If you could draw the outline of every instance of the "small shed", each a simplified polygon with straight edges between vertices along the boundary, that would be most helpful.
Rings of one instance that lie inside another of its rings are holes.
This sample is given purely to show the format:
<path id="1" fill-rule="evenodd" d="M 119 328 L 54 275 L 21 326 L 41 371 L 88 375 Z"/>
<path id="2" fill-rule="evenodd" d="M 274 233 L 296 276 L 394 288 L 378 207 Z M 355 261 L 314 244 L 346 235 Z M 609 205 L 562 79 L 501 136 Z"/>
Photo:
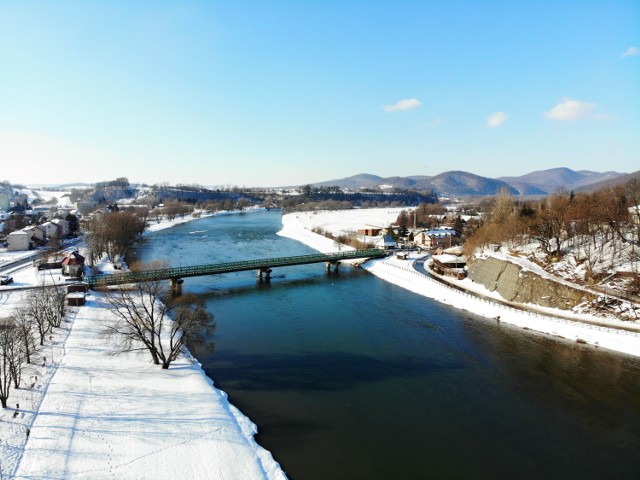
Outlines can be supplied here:
<path id="1" fill-rule="evenodd" d="M 72 293 L 68 293 L 66 297 L 68 306 L 84 306 L 86 303 L 86 294 L 83 292 L 76 292 Z"/>
<path id="2" fill-rule="evenodd" d="M 89 289 L 89 284 L 87 283 L 73 283 L 67 285 L 67 293 L 73 293 L 78 292 L 87 293 Z"/>

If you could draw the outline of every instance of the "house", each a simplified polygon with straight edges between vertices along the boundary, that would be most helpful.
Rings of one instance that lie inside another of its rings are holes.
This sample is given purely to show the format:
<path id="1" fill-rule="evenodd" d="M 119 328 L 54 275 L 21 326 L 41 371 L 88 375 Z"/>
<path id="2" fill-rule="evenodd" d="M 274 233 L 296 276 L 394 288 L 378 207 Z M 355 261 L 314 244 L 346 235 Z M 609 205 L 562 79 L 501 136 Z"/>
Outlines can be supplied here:
<path id="1" fill-rule="evenodd" d="M 18 251 L 29 250 L 31 247 L 31 239 L 34 233 L 29 229 L 25 229 L 21 230 L 15 231 L 7 235 L 7 251 Z"/>
<path id="2" fill-rule="evenodd" d="M 50 238 L 54 238 L 60 236 L 61 228 L 57 224 L 50 222 L 46 222 L 36 227 L 43 231 L 46 239 Z"/>
<path id="3" fill-rule="evenodd" d="M 397 244 L 391 235 L 383 235 L 376 243 L 376 247 L 379 248 L 387 250 L 388 249 L 392 249 L 397 247 Z"/>
<path id="4" fill-rule="evenodd" d="M 96 202 L 88 201 L 79 201 L 75 203 L 75 209 L 79 211 L 82 215 L 92 212 L 96 209 L 97 204 Z"/>
<path id="5" fill-rule="evenodd" d="M 452 227 L 443 227 L 438 229 L 425 230 L 421 231 L 414 235 L 413 240 L 416 245 L 431 248 L 438 248 L 436 247 L 447 248 L 457 244 L 458 234 Z"/>
<path id="6" fill-rule="evenodd" d="M 358 234 L 364 236 L 369 236 L 373 237 L 378 236 L 383 229 L 378 227 L 372 227 L 368 226 L 366 227 L 358 230 Z"/>
<path id="7" fill-rule="evenodd" d="M 65 236 L 69 234 L 70 230 L 69 221 L 62 219 L 54 219 L 50 222 L 58 226 L 59 230 L 58 231 L 58 236 Z"/>
<path id="8" fill-rule="evenodd" d="M 61 263 L 64 275 L 72 277 L 78 277 L 82 276 L 85 259 L 84 257 L 80 255 L 78 251 L 74 251 L 64 258 Z"/>
<path id="9" fill-rule="evenodd" d="M 465 278 L 466 274 L 464 269 L 466 266 L 466 259 L 464 256 L 460 256 L 448 254 L 432 255 L 431 268 L 438 274 L 450 276 L 460 279 Z"/>
<path id="10" fill-rule="evenodd" d="M 10 201 L 9 196 L 5 193 L 0 193 L 0 210 L 5 210 L 3 211 L 9 210 L 10 206 Z"/>
<path id="11" fill-rule="evenodd" d="M 39 225 L 34 228 L 33 237 L 37 240 L 44 242 L 46 239 L 46 230 Z"/>

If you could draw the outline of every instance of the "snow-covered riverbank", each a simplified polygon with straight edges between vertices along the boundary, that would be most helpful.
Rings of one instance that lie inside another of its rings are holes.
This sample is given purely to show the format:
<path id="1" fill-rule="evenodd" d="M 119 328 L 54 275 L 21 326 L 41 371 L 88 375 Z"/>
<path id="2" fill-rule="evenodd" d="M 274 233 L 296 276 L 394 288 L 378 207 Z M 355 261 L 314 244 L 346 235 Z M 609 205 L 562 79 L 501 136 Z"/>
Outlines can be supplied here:
<path id="1" fill-rule="evenodd" d="M 79 308 L 62 327 L 53 332 L 24 374 L 22 387 L 11 391 L 9 406 L 20 405 L 20 409 L 8 408 L 0 412 L 0 449 L 3 478 L 112 478 L 285 479 L 285 474 L 269 452 L 260 447 L 254 439 L 257 427 L 229 402 L 225 393 L 215 388 L 196 360 L 186 352 L 166 371 L 150 363 L 146 352 L 118 354 L 119 346 L 103 336 L 103 325 L 114 320 L 105 306 L 104 293 L 90 292 L 86 306 Z M 1 317 L 9 316 L 26 292 L 0 290 Z M 20 284 L 39 284 L 39 273 L 32 267 L 20 273 Z M 153 232 L 193 219 L 187 217 L 153 225 Z"/>
<path id="2" fill-rule="evenodd" d="M 413 268 L 412 263 L 417 257 L 401 260 L 394 257 L 367 262 L 364 266 L 368 271 L 385 280 L 419 294 L 473 313 L 505 323 L 559 337 L 640 357 L 640 333 L 583 323 L 579 320 L 593 321 L 593 317 L 576 315 L 574 321 L 550 317 L 541 312 L 537 314 L 516 309 L 478 298 L 469 294 L 448 286 L 418 272 Z M 369 210 L 332 211 L 312 213 L 305 212 L 293 213 L 283 216 L 283 228 L 279 234 L 299 241 L 322 252 L 332 252 L 337 250 L 334 241 L 311 231 L 314 227 L 319 226 L 325 230 L 337 233 L 344 228 L 360 228 L 360 224 L 387 225 L 393 222 L 389 220 L 395 212 L 389 209 L 373 209 Z M 612 326 L 619 322 L 611 321 Z"/>

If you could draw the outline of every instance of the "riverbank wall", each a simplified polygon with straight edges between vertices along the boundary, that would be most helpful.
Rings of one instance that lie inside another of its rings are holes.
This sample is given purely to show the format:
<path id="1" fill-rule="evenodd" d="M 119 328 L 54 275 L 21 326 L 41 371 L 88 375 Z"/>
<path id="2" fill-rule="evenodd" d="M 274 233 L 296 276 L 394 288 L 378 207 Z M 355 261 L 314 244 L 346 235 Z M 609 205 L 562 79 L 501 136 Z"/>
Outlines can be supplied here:
<path id="1" fill-rule="evenodd" d="M 475 259 L 468 269 L 468 278 L 473 281 L 482 285 L 490 291 L 495 291 L 508 301 L 526 304 L 534 304 L 547 307 L 569 310 L 582 303 L 595 299 L 596 295 L 585 290 L 566 285 L 524 269 L 521 266 L 508 261 L 492 257 Z"/>

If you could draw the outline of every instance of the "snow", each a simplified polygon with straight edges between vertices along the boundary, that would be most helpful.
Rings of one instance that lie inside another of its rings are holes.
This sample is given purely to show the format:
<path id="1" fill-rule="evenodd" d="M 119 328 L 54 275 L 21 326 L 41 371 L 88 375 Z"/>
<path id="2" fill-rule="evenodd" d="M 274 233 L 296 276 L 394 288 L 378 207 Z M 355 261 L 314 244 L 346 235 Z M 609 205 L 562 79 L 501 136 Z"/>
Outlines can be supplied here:
<path id="1" fill-rule="evenodd" d="M 145 352 L 115 355 L 116 346 L 104 341 L 102 324 L 111 320 L 101 293 L 92 293 L 87 308 L 80 307 L 64 344 L 62 364 L 57 366 L 32 426 L 23 459 L 16 473 L 16 478 L 108 478 L 279 478 L 279 467 L 268 453 L 254 442 L 255 426 L 229 403 L 224 393 L 214 388 L 196 361 L 189 356 L 182 357 L 168 370 L 163 370 L 149 362 Z"/>
<path id="2" fill-rule="evenodd" d="M 18 193 L 27 195 L 29 203 L 36 199 L 40 199 L 44 202 L 51 202 L 62 208 L 73 208 L 70 199 L 70 190 L 46 190 L 30 187 L 25 189 L 19 189 Z M 56 202 L 53 202 L 54 198 Z"/>
<path id="3" fill-rule="evenodd" d="M 365 263 L 363 267 L 382 279 L 416 293 L 463 310 L 505 323 L 586 344 L 640 357 L 640 325 L 636 322 L 628 322 L 613 318 L 603 318 L 585 314 L 574 314 L 556 309 L 543 308 L 532 305 L 523 305 L 530 310 L 518 309 L 495 302 L 490 299 L 482 299 L 436 280 L 417 271 L 413 264 L 421 259 L 418 254 L 413 254 L 405 261 L 393 256 Z M 321 225 L 324 230 L 339 234 L 342 229 L 353 229 L 349 221 L 357 222 L 360 218 L 351 211 L 330 211 L 332 212 L 300 213 L 293 213 L 283 216 L 283 228 L 278 234 L 297 240 L 325 253 L 336 251 L 335 242 L 311 231 L 316 226 Z M 466 279 L 461 281 L 449 280 L 452 284 L 497 300 L 503 300 L 497 292 L 490 292 L 484 287 Z M 367 209 L 367 223 L 375 223 L 378 211 L 382 225 L 386 221 L 388 213 L 385 209 Z M 532 263 L 522 260 L 522 266 L 550 275 Z"/>
<path id="4" fill-rule="evenodd" d="M 256 426 L 229 402 L 225 393 L 215 388 L 198 363 L 187 351 L 167 371 L 151 363 L 146 352 L 119 353 L 118 345 L 103 336 L 104 325 L 115 320 L 105 306 L 104 293 L 89 292 L 86 306 L 74 308 L 70 319 L 50 335 L 25 371 L 21 388 L 11 390 L 8 408 L 0 411 L 0 454 L 3 476 L 10 478 L 117 478 L 282 479 L 287 477 L 271 454 L 255 443 Z M 29 292 L 0 287 L 0 316 L 7 317 Z M 14 286 L 37 285 L 53 276 L 30 267 L 14 273 Z M 155 231 L 190 219 L 186 217 L 157 225 Z M 21 405 L 18 414 L 14 416 L 16 402 Z"/>
<path id="5" fill-rule="evenodd" d="M 396 222 L 398 216 L 402 210 L 409 210 L 406 208 L 378 208 L 376 209 L 359 209 L 332 211 L 308 212 L 297 212 L 283 216 L 283 222 L 291 215 L 296 219 L 295 224 L 303 228 L 310 230 L 316 227 L 321 228 L 326 231 L 335 234 L 372 227 L 385 228 Z"/>

